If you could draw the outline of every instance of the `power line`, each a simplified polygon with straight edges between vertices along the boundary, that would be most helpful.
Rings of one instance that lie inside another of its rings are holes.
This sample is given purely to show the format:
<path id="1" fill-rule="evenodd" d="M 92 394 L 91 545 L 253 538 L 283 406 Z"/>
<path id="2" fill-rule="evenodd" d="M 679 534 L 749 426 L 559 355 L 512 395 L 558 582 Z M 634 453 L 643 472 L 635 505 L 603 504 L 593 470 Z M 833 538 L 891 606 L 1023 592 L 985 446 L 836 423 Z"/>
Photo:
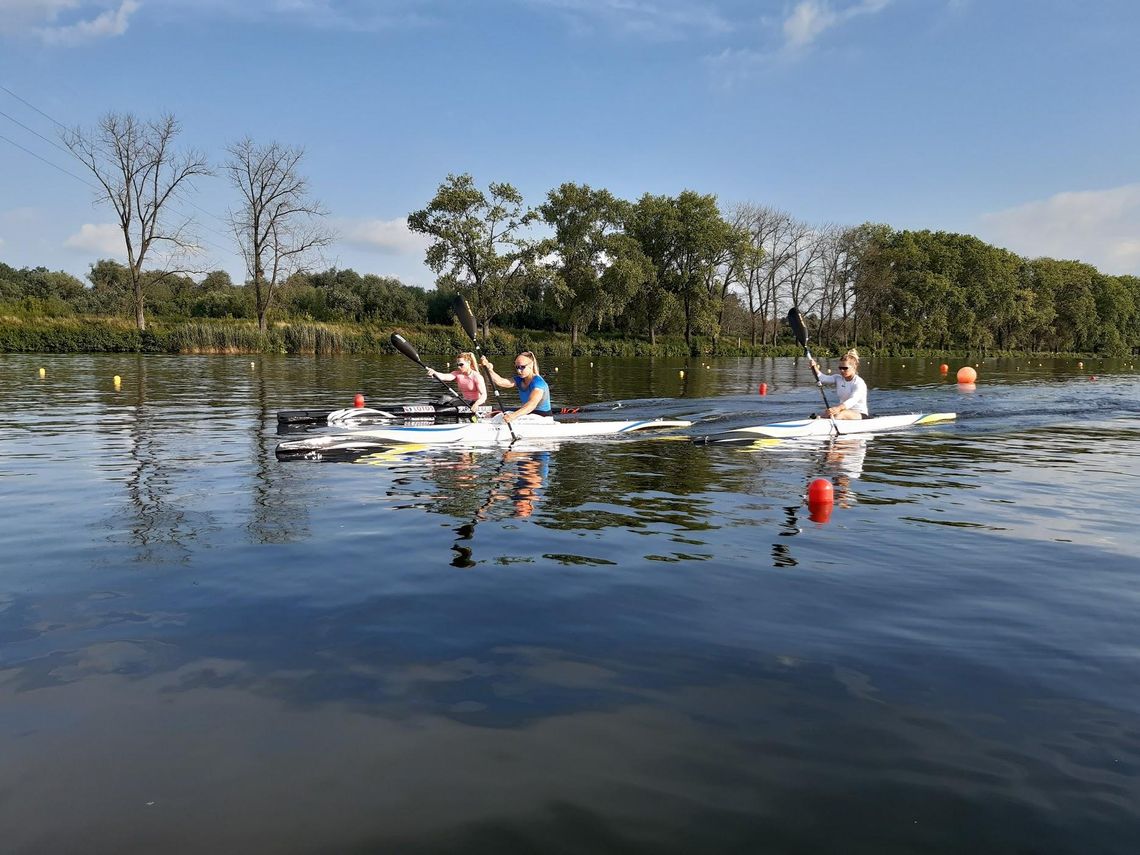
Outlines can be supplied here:
<path id="1" fill-rule="evenodd" d="M 8 143 L 61 172 L 79 181 L 96 192 L 101 192 L 102 188 L 98 187 L 82 177 L 50 161 L 28 148 L 1 134 L 0 139 Z M 0 111 L 0 115 L 47 143 L 81 163 L 85 163 L 72 150 L 53 141 L 4 111 Z M 0 84 L 0 89 L 12 97 L 48 120 L 62 130 L 67 130 L 66 126 L 7 87 Z M 221 223 L 226 223 L 225 219 L 205 209 L 188 199 L 179 200 Z M 199 222 L 198 227 L 227 240 L 232 236 Z M 231 249 L 225 248 L 203 238 L 197 242 L 207 245 L 222 253 L 232 253 Z"/>
<path id="2" fill-rule="evenodd" d="M 1 134 L 0 139 L 8 143 L 63 173 L 74 178 L 92 189 L 98 191 L 100 189 L 80 176 L 61 167 L 22 145 Z"/>

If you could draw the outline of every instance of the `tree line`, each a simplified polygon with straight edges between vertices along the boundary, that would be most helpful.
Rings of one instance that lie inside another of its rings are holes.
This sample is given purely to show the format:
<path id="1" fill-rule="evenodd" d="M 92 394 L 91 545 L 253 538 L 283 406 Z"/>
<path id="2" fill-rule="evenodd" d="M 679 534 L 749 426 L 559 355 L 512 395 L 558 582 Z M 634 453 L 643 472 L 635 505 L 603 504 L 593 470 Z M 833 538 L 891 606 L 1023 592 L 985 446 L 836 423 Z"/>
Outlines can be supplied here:
<path id="1" fill-rule="evenodd" d="M 446 324 L 452 295 L 464 295 L 482 324 L 568 332 L 575 343 L 581 333 L 643 337 L 655 344 L 659 334 L 683 336 L 691 348 L 716 351 L 722 336 L 747 337 L 752 346 L 778 345 L 791 337 L 783 320 L 789 307 L 798 306 L 812 325 L 815 340 L 826 346 L 861 345 L 885 352 L 924 349 L 1074 351 L 1122 354 L 1140 347 L 1140 280 L 1133 276 L 1108 276 L 1079 261 L 1025 258 L 965 234 L 894 229 L 884 224 L 810 224 L 772 207 L 743 203 L 723 209 L 714 195 L 685 190 L 675 196 L 645 194 L 634 202 L 584 184 L 564 183 L 532 207 L 510 183 L 479 186 L 470 174 L 448 175 L 426 206 L 408 215 L 408 226 L 429 239 L 425 261 L 438 277 L 432 291 L 405 285 L 394 278 L 341 270 L 312 271 L 321 249 L 334 239 L 301 171 L 302 149 L 244 138 L 230 145 L 222 169 L 241 200 L 228 219 L 235 243 L 246 264 L 246 281 L 237 286 L 220 270 L 197 277 L 186 265 L 195 247 L 188 223 L 167 218 L 168 201 L 191 191 L 193 180 L 214 172 L 203 156 L 175 149 L 179 126 L 172 116 L 150 123 L 109 113 L 94 131 L 70 130 L 63 139 L 99 182 L 99 198 L 115 210 L 124 239 L 127 263 L 101 260 L 91 266 L 89 287 L 65 274 L 0 266 L 0 301 L 40 312 L 132 313 L 142 331 L 148 309 L 163 316 L 256 318 L 263 333 L 271 313 L 290 319 Z"/>

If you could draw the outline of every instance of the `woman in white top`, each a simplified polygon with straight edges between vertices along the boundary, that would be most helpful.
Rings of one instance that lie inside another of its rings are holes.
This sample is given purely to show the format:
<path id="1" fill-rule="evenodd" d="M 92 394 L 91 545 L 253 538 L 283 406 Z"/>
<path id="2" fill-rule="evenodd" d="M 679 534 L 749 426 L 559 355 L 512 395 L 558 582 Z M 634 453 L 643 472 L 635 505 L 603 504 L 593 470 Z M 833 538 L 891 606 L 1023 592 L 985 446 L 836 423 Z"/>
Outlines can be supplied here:
<path id="1" fill-rule="evenodd" d="M 812 360 L 812 365 L 821 384 L 835 386 L 840 403 L 821 412 L 822 416 L 837 419 L 861 419 L 870 418 L 868 407 L 868 388 L 865 382 L 858 374 L 859 356 L 857 350 L 851 348 L 839 361 L 837 374 L 819 374 L 819 364 Z"/>

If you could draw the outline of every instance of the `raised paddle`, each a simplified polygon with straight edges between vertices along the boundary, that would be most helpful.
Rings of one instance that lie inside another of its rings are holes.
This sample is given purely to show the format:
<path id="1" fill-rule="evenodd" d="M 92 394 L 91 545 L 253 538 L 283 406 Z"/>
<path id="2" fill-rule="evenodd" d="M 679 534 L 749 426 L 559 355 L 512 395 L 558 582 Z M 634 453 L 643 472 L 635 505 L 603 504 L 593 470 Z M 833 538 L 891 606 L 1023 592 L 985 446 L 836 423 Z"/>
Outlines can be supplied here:
<path id="1" fill-rule="evenodd" d="M 477 322 L 466 300 L 460 295 L 456 295 L 453 302 L 453 310 L 461 325 L 472 341 L 476 354 L 476 358 L 480 363 L 480 371 L 482 371 L 481 358 L 483 354 L 477 336 Z M 518 438 L 510 422 L 506 420 L 506 413 L 503 408 L 499 391 L 497 386 L 487 372 L 486 381 L 493 390 L 498 408 L 503 411 L 504 421 L 508 428 L 512 438 L 512 445 Z"/>
<path id="2" fill-rule="evenodd" d="M 788 322 L 798 343 L 804 348 L 805 355 L 809 360 L 809 364 L 814 375 L 826 410 L 830 410 L 830 406 L 823 390 L 823 385 L 820 379 L 820 375 L 815 366 L 815 362 L 808 345 L 808 333 L 801 314 L 795 306 L 789 310 L 787 317 Z M 834 417 L 830 417 L 834 427 Z"/>
<path id="3" fill-rule="evenodd" d="M 420 357 L 414 346 L 401 336 L 393 332 L 390 339 L 392 345 L 404 355 L 422 367 L 426 370 L 427 367 Z M 437 380 L 455 399 L 462 400 L 462 398 L 443 381 L 433 375 L 433 379 Z M 467 409 L 471 410 L 469 404 Z"/>

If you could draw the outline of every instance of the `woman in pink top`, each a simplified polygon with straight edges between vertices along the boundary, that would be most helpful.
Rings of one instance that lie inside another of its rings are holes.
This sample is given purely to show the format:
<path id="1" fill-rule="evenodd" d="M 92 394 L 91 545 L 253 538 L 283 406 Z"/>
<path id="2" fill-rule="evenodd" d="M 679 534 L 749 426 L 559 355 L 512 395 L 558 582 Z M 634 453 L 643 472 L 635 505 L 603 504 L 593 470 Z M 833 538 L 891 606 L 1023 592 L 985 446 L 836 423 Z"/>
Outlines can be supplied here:
<path id="1" fill-rule="evenodd" d="M 445 382 L 454 381 L 460 394 L 470 407 L 474 414 L 478 414 L 478 408 L 485 403 L 487 396 L 487 388 L 483 377 L 477 367 L 473 353 L 463 352 L 456 357 L 456 370 L 451 373 L 440 373 L 429 367 L 426 372 L 437 379 Z"/>

